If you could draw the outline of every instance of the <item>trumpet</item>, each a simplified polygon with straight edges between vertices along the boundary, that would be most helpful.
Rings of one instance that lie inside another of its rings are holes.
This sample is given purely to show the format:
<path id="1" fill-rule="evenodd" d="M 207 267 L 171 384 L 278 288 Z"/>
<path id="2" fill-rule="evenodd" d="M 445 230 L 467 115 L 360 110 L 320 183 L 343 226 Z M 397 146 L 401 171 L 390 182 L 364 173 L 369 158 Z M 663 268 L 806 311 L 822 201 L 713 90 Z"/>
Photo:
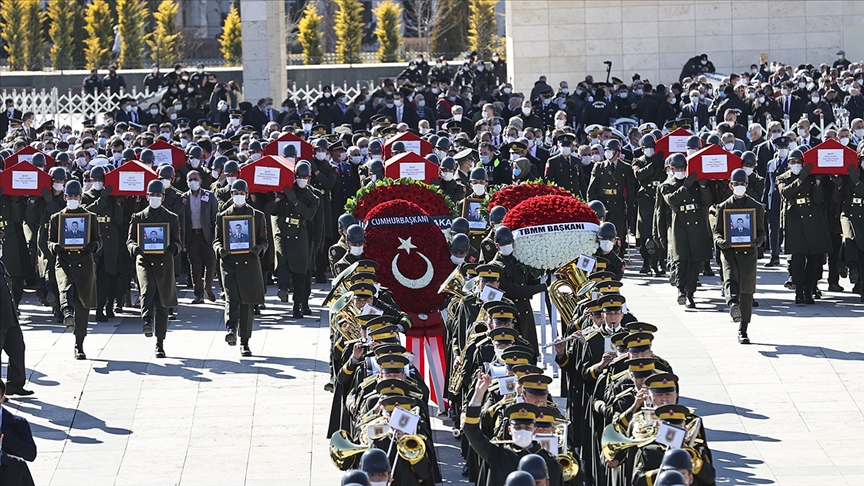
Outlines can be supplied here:
<path id="1" fill-rule="evenodd" d="M 461 351 L 459 358 L 459 362 L 457 366 L 453 366 L 450 376 L 448 390 L 450 393 L 457 394 L 461 391 L 461 387 L 463 379 L 463 374 L 466 359 L 467 359 L 466 353 L 468 348 L 468 344 L 478 335 L 486 332 L 488 328 L 486 322 L 482 320 L 477 320 L 472 325 L 469 333 L 466 339 L 465 344 Z"/>
<path id="2" fill-rule="evenodd" d="M 421 461 L 426 456 L 426 445 L 424 437 L 420 435 L 412 435 L 405 435 L 398 440 L 396 445 L 399 456 L 403 459 L 414 465 Z"/>
<path id="3" fill-rule="evenodd" d="M 556 346 L 554 345 L 565 343 L 579 338 L 579 335 L 574 333 L 566 337 L 557 339 L 543 346 L 544 349 L 549 347 Z"/>

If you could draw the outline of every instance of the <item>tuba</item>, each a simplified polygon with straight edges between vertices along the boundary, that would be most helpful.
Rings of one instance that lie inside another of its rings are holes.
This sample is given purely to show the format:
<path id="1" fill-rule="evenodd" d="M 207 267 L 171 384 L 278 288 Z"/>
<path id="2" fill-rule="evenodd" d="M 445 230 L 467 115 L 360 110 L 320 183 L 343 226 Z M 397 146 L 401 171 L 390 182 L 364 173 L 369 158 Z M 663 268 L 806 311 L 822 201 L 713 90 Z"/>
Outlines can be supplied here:
<path id="1" fill-rule="evenodd" d="M 349 459 L 368 450 L 368 446 L 353 443 L 348 439 L 346 431 L 340 429 L 331 437 L 329 446 L 330 456 L 331 460 L 336 467 L 341 470 L 347 470 L 350 466 Z"/>
<path id="2" fill-rule="evenodd" d="M 464 290 L 465 280 L 458 267 L 457 266 L 439 288 L 438 293 L 448 293 L 453 295 L 458 298 L 467 296 L 469 294 Z"/>
<path id="3" fill-rule="evenodd" d="M 561 315 L 562 322 L 569 323 L 576 317 L 578 305 L 581 301 L 586 299 L 586 294 L 578 292 L 588 281 L 585 272 L 577 267 L 577 258 L 555 271 L 554 274 L 557 278 L 549 287 L 548 292 L 550 299 Z"/>
<path id="4" fill-rule="evenodd" d="M 612 461 L 618 452 L 633 447 L 641 447 L 654 441 L 654 436 L 643 439 L 632 439 L 625 436 L 616 430 L 614 424 L 609 424 L 604 428 L 601 440 L 601 447 L 603 456 L 608 460 Z"/>
<path id="5" fill-rule="evenodd" d="M 396 445 L 399 456 L 411 464 L 414 465 L 421 461 L 426 455 L 426 444 L 423 436 L 419 435 L 405 435 L 398 440 Z"/>
<path id="6" fill-rule="evenodd" d="M 478 320 L 473 323 L 465 342 L 465 346 L 461 349 L 459 365 L 452 368 L 449 383 L 448 391 L 453 394 L 459 394 L 461 390 L 464 366 L 467 358 L 466 353 L 468 348 L 468 344 L 477 336 L 480 334 L 486 333 L 488 328 L 486 322 L 482 320 Z"/>

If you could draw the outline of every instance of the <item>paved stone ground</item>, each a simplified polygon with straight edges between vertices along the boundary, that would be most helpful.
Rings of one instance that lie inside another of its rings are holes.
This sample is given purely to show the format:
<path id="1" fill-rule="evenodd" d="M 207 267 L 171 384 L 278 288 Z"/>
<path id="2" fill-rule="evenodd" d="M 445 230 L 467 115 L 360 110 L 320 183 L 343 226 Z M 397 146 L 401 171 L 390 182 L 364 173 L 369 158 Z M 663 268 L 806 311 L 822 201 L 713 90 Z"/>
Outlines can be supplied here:
<path id="1" fill-rule="evenodd" d="M 154 359 L 154 341 L 141 335 L 141 321 L 135 316 L 92 325 L 85 345 L 89 360 L 80 362 L 72 359 L 73 336 L 54 321 L 29 292 L 25 298 L 27 361 L 34 397 L 13 399 L 4 406 L 29 419 L 40 453 L 31 467 L 37 485 L 337 485 L 341 474 L 330 463 L 325 435 L 332 394 L 322 391 L 328 377 L 328 332 L 318 319 L 287 320 L 287 306 L 278 302 L 271 287 L 263 317 L 256 321 L 251 345 L 256 357 L 241 359 L 238 348 L 225 345 L 220 305 L 190 306 L 190 292 L 181 292 L 180 320 L 172 323 L 166 345 L 169 359 Z M 718 473 L 718 484 L 864 485 L 864 306 L 852 293 L 830 294 L 813 306 L 795 307 L 792 293 L 782 288 L 786 270 L 759 268 L 759 303 L 750 332 L 754 345 L 741 347 L 719 294 L 719 278 L 701 278 L 704 287 L 697 294 L 697 311 L 675 305 L 675 290 L 661 279 L 643 278 L 628 270 L 624 290 L 630 309 L 642 320 L 660 326 L 654 352 L 669 360 L 682 380 L 682 401 L 703 416 Z M 442 470 L 447 482 L 463 482 L 458 447 L 447 425 L 433 418 Z M 326 292 L 316 285 L 312 304 L 319 303 Z"/>

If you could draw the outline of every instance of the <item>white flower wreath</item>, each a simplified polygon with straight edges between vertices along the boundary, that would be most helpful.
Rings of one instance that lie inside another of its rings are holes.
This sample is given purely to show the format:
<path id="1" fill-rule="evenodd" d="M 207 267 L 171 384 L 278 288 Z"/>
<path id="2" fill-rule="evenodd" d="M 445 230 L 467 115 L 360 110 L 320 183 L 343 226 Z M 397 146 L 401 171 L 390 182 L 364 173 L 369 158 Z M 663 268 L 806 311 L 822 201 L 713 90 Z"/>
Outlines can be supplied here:
<path id="1" fill-rule="evenodd" d="M 517 239 L 514 244 L 513 255 L 520 263 L 536 269 L 545 270 L 555 270 L 583 254 L 592 255 L 596 252 L 598 245 L 596 231 L 587 229 L 582 230 L 560 231 L 551 233 L 533 234 L 528 234 Z"/>

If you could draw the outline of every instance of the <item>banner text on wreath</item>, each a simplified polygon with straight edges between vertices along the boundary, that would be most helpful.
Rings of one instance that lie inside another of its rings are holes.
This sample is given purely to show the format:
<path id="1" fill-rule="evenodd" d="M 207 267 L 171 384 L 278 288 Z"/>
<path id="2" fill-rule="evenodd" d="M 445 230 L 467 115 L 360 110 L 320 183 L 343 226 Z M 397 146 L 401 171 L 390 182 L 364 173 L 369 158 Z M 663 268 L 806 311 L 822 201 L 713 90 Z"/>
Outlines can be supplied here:
<path id="1" fill-rule="evenodd" d="M 558 232 L 579 231 L 585 230 L 596 231 L 598 230 L 598 225 L 591 223 L 559 223 L 557 224 L 553 224 L 537 226 L 532 226 L 518 229 L 512 232 L 514 239 L 529 235 L 554 233 Z"/>

